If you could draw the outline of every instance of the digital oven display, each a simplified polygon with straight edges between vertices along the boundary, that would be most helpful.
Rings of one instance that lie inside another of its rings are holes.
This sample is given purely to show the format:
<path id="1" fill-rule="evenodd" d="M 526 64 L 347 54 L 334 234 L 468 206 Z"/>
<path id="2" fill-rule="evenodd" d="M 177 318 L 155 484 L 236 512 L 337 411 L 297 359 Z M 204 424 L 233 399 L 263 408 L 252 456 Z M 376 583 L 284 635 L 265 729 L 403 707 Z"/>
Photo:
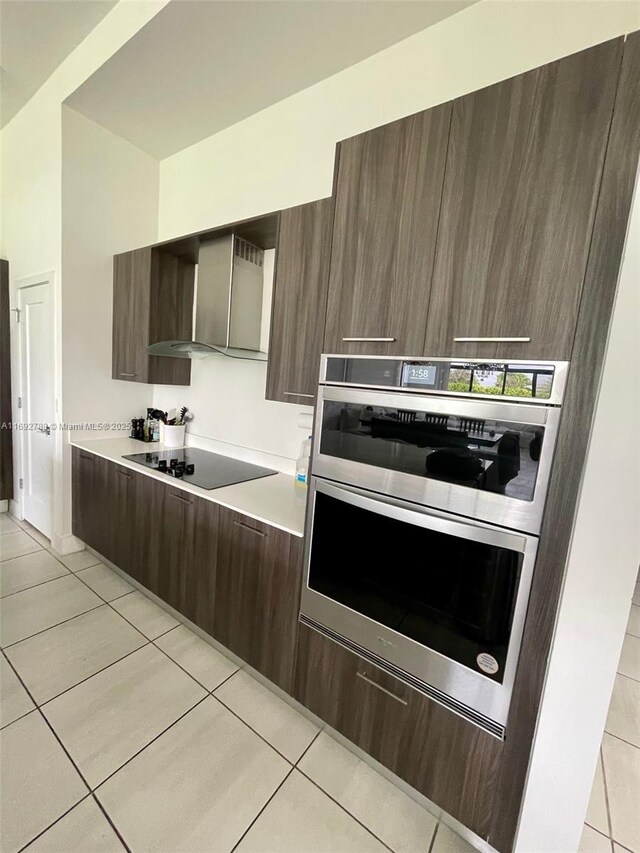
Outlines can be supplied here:
<path id="1" fill-rule="evenodd" d="M 434 387 L 436 382 L 436 374 L 437 370 L 436 365 L 404 363 L 403 368 L 402 386 L 417 386 Z"/>

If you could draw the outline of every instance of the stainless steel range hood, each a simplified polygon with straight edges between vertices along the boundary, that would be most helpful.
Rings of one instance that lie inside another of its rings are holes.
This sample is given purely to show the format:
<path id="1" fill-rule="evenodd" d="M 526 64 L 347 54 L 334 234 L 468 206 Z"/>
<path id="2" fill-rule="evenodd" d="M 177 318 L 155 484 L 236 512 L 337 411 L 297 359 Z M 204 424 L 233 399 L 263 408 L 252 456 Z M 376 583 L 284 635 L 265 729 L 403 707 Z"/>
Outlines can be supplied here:
<path id="1" fill-rule="evenodd" d="M 148 348 L 149 355 L 187 358 L 197 358 L 217 353 L 236 358 L 267 362 L 267 353 L 260 349 L 263 295 L 264 251 L 234 234 L 200 242 L 195 297 L 195 315 L 193 341 L 164 341 L 151 344 Z"/>

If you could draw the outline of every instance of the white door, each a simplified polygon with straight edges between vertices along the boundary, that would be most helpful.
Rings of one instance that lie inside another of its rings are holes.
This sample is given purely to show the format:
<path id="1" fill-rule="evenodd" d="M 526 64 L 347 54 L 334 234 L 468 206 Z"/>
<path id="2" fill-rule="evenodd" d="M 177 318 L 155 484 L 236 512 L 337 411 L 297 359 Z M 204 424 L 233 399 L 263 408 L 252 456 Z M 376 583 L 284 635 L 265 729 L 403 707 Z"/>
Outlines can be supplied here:
<path id="1" fill-rule="evenodd" d="M 18 297 L 20 340 L 20 363 L 23 430 L 22 434 L 23 486 L 21 494 L 24 518 L 50 539 L 53 531 L 53 470 L 55 431 L 50 428 L 55 419 L 54 366 L 54 347 L 51 287 L 49 280 L 28 286 L 18 287 Z"/>

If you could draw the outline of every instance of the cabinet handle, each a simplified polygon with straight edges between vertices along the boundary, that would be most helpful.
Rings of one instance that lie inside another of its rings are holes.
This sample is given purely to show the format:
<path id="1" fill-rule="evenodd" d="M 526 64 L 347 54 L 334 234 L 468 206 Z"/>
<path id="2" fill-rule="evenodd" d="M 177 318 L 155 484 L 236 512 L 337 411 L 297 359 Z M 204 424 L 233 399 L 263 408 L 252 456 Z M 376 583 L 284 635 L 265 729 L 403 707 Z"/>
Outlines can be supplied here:
<path id="1" fill-rule="evenodd" d="M 134 373 L 129 373 L 121 372 L 118 374 L 122 377 L 134 377 L 137 375 Z"/>
<path id="2" fill-rule="evenodd" d="M 393 337 L 343 337 L 342 340 L 344 342 L 395 342 L 397 338 Z"/>
<path id="3" fill-rule="evenodd" d="M 169 497 L 171 497 L 179 500 L 185 503 L 192 504 L 192 500 L 181 495 L 177 493 L 169 493 Z"/>
<path id="4" fill-rule="evenodd" d="M 308 398 L 313 399 L 315 395 L 311 394 L 309 394 L 298 392 L 294 392 L 287 391 L 283 392 L 284 397 L 285 396 L 292 396 Z"/>
<path id="5" fill-rule="evenodd" d="M 79 454 L 80 458 L 85 459 L 91 461 L 93 461 L 95 457 L 92 455 L 81 451 Z"/>
<path id="6" fill-rule="evenodd" d="M 374 687 L 383 692 L 389 696 L 403 705 L 406 706 L 408 705 L 408 701 L 388 690 L 368 677 L 365 673 L 358 671 L 357 670 L 356 675 L 368 684 Z"/>
<path id="7" fill-rule="evenodd" d="M 528 337 L 454 337 L 454 342 L 530 342 L 532 338 Z"/>
<path id="8" fill-rule="evenodd" d="M 261 531 L 248 525 L 243 522 L 234 520 L 234 525 L 242 528 L 263 538 L 269 535 L 265 532 Z"/>
<path id="9" fill-rule="evenodd" d="M 131 479 L 132 475 L 130 472 L 126 471 L 123 469 L 117 469 L 117 473 L 122 476 L 126 477 L 127 479 Z"/>

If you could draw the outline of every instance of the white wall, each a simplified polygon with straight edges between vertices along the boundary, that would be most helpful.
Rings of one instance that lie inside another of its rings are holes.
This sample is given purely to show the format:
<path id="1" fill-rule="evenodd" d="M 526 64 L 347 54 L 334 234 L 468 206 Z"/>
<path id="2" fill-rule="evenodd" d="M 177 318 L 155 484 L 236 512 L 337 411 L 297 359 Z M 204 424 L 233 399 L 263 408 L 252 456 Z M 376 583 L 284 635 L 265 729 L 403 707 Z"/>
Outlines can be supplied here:
<path id="1" fill-rule="evenodd" d="M 54 335 L 56 359 L 56 397 L 58 416 L 63 421 L 62 390 L 65 379 L 62 368 L 61 304 L 64 287 L 62 276 L 62 102 L 70 94 L 156 14 L 163 8 L 168 0 L 121 0 L 63 62 L 32 98 L 0 132 L 2 160 L 0 202 L 2 209 L 2 253 L 10 262 L 10 286 L 19 279 L 48 272 L 54 273 Z M 64 435 L 57 433 L 54 466 L 54 542 L 62 548 L 68 531 L 63 507 L 70 484 L 62 463 Z M 16 397 L 20 394 L 14 354 L 12 361 L 13 373 L 14 413 L 16 409 Z M 17 479 L 21 474 L 18 455 L 14 446 L 14 494 L 18 497 Z"/>
<path id="2" fill-rule="evenodd" d="M 520 2 L 483 1 L 173 156 L 162 161 L 160 169 L 159 239 L 166 239 L 331 195 L 335 144 L 339 140 L 485 86 L 639 27 L 639 7 L 635 2 Z M 294 458 L 305 432 L 297 428 L 297 414 L 304 409 L 289 404 L 265 403 L 263 397 L 265 367 L 213 359 L 193 364 L 192 389 L 181 396 L 197 411 L 207 415 L 189 428 L 201 434 Z M 156 389 L 153 402 L 164 408 L 176 401 L 179 393 Z"/>
<path id="3" fill-rule="evenodd" d="M 640 408 L 640 386 L 636 372 L 640 361 L 640 192 L 636 192 L 595 416 L 552 651 L 526 793 L 517 849 L 533 853 L 576 850 L 589 796 L 640 559 L 640 460 L 637 425 Z"/>
<path id="4" fill-rule="evenodd" d="M 63 107 L 62 116 L 62 367 L 63 378 L 62 403 L 65 423 L 101 423 L 122 422 L 144 414 L 147 406 L 151 405 L 152 391 L 151 386 L 111 380 L 113 263 L 114 254 L 155 242 L 157 232 L 159 168 L 157 160 L 68 107 Z M 71 493 L 65 488 L 62 531 L 70 532 Z M 64 479 L 68 486 L 70 475 L 70 448 L 65 440 L 63 451 Z M 80 437 L 80 431 L 65 435 Z M 87 437 L 100 435 L 92 432 Z"/>

